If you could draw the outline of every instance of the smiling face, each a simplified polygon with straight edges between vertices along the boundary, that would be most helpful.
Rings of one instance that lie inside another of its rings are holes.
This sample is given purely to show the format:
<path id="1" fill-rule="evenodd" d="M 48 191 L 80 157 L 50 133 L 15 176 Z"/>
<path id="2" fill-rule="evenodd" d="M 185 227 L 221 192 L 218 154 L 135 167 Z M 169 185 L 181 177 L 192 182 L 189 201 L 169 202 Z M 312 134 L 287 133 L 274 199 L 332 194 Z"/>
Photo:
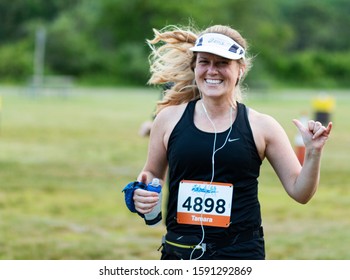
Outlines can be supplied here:
<path id="1" fill-rule="evenodd" d="M 239 74 L 239 64 L 236 60 L 232 60 L 221 57 L 210 53 L 198 52 L 197 55 L 195 65 L 195 78 L 197 85 L 203 96 L 212 97 L 216 97 L 218 98 L 227 96 L 231 97 L 233 95 Z"/>

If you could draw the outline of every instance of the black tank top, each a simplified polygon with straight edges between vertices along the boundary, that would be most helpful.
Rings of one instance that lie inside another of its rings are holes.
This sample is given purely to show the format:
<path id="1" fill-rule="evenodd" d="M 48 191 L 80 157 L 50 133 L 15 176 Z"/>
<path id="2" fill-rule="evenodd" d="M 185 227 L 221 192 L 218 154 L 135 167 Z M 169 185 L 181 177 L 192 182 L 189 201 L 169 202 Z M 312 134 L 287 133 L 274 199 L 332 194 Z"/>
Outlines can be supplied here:
<path id="1" fill-rule="evenodd" d="M 247 107 L 243 104 L 237 102 L 237 115 L 227 142 L 223 149 L 219 150 L 215 156 L 215 171 L 214 182 L 232 183 L 234 187 L 232 200 L 231 223 L 228 228 L 205 226 L 205 237 L 207 241 L 222 238 L 222 233 L 230 234 L 258 228 L 261 224 L 261 218 L 260 205 L 258 199 L 258 180 L 261 162 L 253 137 L 247 114 Z M 167 215 L 166 222 L 167 230 L 181 234 L 202 235 L 201 225 L 192 225 L 178 224 L 176 219 L 177 213 L 177 198 L 180 180 L 189 180 L 210 181 L 212 176 L 212 160 L 214 133 L 205 132 L 198 129 L 193 122 L 195 106 L 198 100 L 189 102 L 182 116 L 170 135 L 167 154 L 169 166 L 169 197 L 167 205 Z M 216 148 L 221 147 L 225 141 L 229 130 L 217 134 Z"/>

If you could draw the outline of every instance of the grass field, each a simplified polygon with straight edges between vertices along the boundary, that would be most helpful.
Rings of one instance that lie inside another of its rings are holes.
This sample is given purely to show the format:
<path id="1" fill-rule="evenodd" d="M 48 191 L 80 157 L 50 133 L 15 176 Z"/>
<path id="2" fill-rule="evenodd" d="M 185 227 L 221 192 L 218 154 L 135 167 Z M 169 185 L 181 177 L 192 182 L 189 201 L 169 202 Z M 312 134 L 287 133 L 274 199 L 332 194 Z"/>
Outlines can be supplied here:
<path id="1" fill-rule="evenodd" d="M 149 119 L 159 94 L 158 90 L 132 89 L 87 89 L 81 88 L 75 89 L 67 96 L 54 95 L 30 96 L 21 88 L 1 87 L 2 106 L 0 124 L 0 259 L 129 259 L 160 259 L 158 249 L 165 226 L 150 228 L 136 215 L 129 213 L 125 206 L 121 190 L 129 182 L 135 179 L 143 165 L 147 153 L 148 139 L 137 136 L 140 123 Z M 287 196 L 267 161 L 263 164 L 259 190 L 266 239 L 267 259 L 350 259 L 350 163 L 349 159 L 350 137 L 350 91 L 335 92 L 336 107 L 332 115 L 334 130 L 324 152 L 321 180 L 318 192 L 308 205 L 299 205 Z M 318 91 L 284 91 L 273 93 L 251 93 L 245 103 L 262 112 L 268 113 L 280 121 L 292 141 L 297 130 L 290 121 L 304 111 L 312 114 L 311 99 Z"/>

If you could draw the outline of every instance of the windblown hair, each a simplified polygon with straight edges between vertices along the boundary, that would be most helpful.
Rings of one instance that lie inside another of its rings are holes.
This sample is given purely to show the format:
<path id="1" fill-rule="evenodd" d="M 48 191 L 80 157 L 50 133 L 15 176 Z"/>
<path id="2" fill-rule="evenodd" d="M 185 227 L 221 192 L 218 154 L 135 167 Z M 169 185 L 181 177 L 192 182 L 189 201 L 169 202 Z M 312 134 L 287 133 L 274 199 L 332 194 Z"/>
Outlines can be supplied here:
<path id="1" fill-rule="evenodd" d="M 246 58 L 238 61 L 240 64 L 245 65 L 244 77 L 242 77 L 236 87 L 234 97 L 235 101 L 242 101 L 242 91 L 241 84 L 251 66 L 251 59 L 247 57 L 247 50 L 248 48 L 246 40 L 241 36 L 239 32 L 228 26 L 218 25 L 214 25 L 199 33 L 190 28 L 186 28 L 182 29 L 175 26 L 169 26 L 159 31 L 153 28 L 155 36 L 153 40 L 146 40 L 152 51 L 149 58 L 151 77 L 147 84 L 157 85 L 162 84 L 173 83 L 172 87 L 166 90 L 163 99 L 157 103 L 157 107 L 156 114 L 167 106 L 183 104 L 200 97 L 200 93 L 195 83 L 195 77 L 193 69 L 195 68 L 196 54 L 188 49 L 194 46 L 197 38 L 201 35 L 207 33 L 219 33 L 227 36 L 231 38 L 241 45 L 246 50 Z"/>

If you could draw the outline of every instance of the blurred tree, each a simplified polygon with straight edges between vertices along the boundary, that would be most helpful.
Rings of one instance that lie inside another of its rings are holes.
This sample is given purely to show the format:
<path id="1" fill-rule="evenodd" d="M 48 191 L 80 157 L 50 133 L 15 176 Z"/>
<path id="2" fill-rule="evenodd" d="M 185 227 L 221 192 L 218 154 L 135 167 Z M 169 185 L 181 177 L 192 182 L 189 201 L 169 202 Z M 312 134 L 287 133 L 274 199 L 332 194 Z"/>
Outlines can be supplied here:
<path id="1" fill-rule="evenodd" d="M 109 83 L 130 83 L 144 85 L 149 75 L 147 59 L 149 50 L 145 40 L 153 37 L 152 28 L 160 29 L 168 25 L 194 26 L 201 30 L 212 24 L 227 24 L 239 30 L 248 41 L 251 47 L 250 52 L 256 57 L 252 71 L 247 79 L 248 83 L 265 81 L 273 83 L 280 80 L 284 82 L 297 81 L 305 82 L 323 80 L 341 81 L 344 83 L 349 67 L 342 62 L 348 61 L 349 52 L 350 20 L 348 14 L 350 7 L 350 1 L 346 0 L 272 0 L 200 0 L 180 0 L 174 1 L 152 0 L 102 0 L 98 1 L 84 0 L 34 0 L 30 1 L 16 0 L 9 1 L 0 0 L 0 60 L 0 73 L 6 73 L 6 69 L 19 69 L 21 64 L 27 65 L 34 49 L 34 34 L 38 26 L 47 26 L 46 70 L 52 73 L 73 75 L 80 78 L 92 80 L 96 77 Z M 17 62 L 12 60 L 14 50 L 17 50 Z M 324 54 L 332 53 L 328 60 L 323 59 Z M 20 75 L 14 75 L 14 79 L 23 76 L 24 72 Z M 30 68 L 23 65 L 26 72 Z M 305 76 L 299 73 L 310 74 Z"/>
<path id="2" fill-rule="evenodd" d="M 145 41 L 153 37 L 153 28 L 160 29 L 168 25 L 173 25 L 192 26 L 195 28 L 202 29 L 214 24 L 228 24 L 233 26 L 238 29 L 240 25 L 247 17 L 245 11 L 249 10 L 250 4 L 259 3 L 259 0 L 222 0 L 218 1 L 204 0 L 199 2 L 195 0 L 181 0 L 173 1 L 153 0 L 149 1 L 143 0 L 130 0 L 126 1 L 104 0 L 100 18 L 98 22 L 98 29 L 104 34 L 100 38 L 104 48 L 108 50 L 116 52 L 118 64 L 113 66 L 114 71 L 119 77 L 124 76 L 123 81 L 129 80 L 132 77 L 136 78 L 136 83 L 145 84 L 148 76 L 147 69 L 147 58 L 149 51 Z M 134 46 L 130 47 L 132 43 Z"/>
<path id="3" fill-rule="evenodd" d="M 350 31 L 349 27 L 350 21 L 349 15 L 350 9 L 350 1 L 346 0 L 310 0 L 306 2 L 302 0 L 289 1 L 291 0 L 283 2 L 281 6 L 282 12 L 286 22 L 294 29 L 295 37 L 288 50 L 290 51 L 310 49 L 335 51 L 340 50 L 349 49 L 350 45 L 349 42 Z"/>
<path id="4" fill-rule="evenodd" d="M 55 72 L 61 74 L 73 75 L 78 77 L 90 72 L 101 68 L 102 59 L 101 52 L 98 51 L 98 42 L 94 38 L 96 37 L 95 28 L 99 6 L 98 2 L 85 1 L 70 10 L 62 12 L 48 27 L 47 43 L 46 62 L 50 69 Z"/>
<path id="5" fill-rule="evenodd" d="M 17 42 L 10 44 L 4 44 L 1 49 L 0 56 L 0 76 L 3 81 L 11 81 L 21 79 L 25 79 L 32 74 L 33 68 L 33 59 L 32 55 L 30 51 L 32 46 L 25 41 L 21 42 Z"/>
<path id="6" fill-rule="evenodd" d="M 53 19 L 64 10 L 68 10 L 75 6 L 80 0 L 30 0 L 32 1 L 14 0 L 8 1 L 4 0 L 0 0 L 0 17 L 1 21 L 0 36 L 0 42 L 6 42 L 21 39 L 25 36 L 29 36 L 26 33 L 26 25 L 31 21 L 35 21 L 39 20 L 44 21 L 49 21 Z"/>

